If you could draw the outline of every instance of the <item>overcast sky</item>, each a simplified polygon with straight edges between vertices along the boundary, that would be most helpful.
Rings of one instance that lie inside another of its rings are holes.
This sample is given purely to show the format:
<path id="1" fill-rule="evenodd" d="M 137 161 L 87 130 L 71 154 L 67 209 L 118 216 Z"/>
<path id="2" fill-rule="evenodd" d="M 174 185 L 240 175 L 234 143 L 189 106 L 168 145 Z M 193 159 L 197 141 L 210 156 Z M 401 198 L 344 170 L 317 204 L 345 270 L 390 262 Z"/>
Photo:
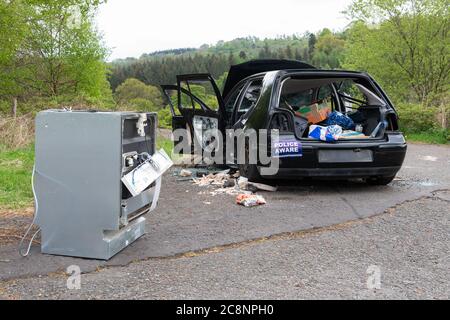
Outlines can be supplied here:
<path id="1" fill-rule="evenodd" d="M 198 47 L 203 44 L 214 44 L 220 40 L 231 40 L 238 37 L 255 36 L 262 38 L 271 37 L 284 34 L 303 33 L 307 31 L 315 32 L 325 27 L 335 30 L 342 30 L 349 22 L 341 12 L 347 7 L 352 0 L 212 0 L 110 0 L 101 6 L 97 19 L 97 27 L 103 34 L 105 43 L 112 51 L 110 60 L 119 58 L 138 57 L 142 54 L 160 50 L 188 47 Z"/>

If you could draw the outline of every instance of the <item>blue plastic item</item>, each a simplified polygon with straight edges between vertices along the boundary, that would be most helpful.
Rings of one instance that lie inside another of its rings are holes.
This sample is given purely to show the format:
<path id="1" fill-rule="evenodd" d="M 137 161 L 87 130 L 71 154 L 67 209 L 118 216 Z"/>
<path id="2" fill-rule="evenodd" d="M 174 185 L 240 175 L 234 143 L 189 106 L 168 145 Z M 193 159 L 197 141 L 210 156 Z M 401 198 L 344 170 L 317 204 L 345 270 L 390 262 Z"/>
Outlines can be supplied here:
<path id="1" fill-rule="evenodd" d="M 309 128 L 309 136 L 307 137 L 323 141 L 329 142 L 333 142 L 339 139 L 340 135 L 341 135 L 343 130 L 342 129 L 339 125 L 332 125 L 327 127 L 316 125 L 311 125 Z"/>
<path id="2" fill-rule="evenodd" d="M 341 113 L 342 112 L 334 111 L 329 114 L 327 119 L 322 122 L 324 124 L 328 126 L 333 125 L 338 125 L 345 129 L 351 130 L 355 129 L 355 124 L 351 118 L 346 115 Z"/>

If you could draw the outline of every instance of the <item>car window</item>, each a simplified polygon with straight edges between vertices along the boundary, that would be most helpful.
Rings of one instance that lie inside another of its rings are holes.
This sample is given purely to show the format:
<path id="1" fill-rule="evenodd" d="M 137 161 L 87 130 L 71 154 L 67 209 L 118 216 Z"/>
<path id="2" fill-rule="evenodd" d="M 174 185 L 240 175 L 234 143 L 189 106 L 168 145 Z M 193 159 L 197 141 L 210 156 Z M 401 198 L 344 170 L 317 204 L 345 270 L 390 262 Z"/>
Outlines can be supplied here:
<path id="1" fill-rule="evenodd" d="M 241 86 L 232 92 L 229 96 L 225 103 L 225 110 L 228 114 L 228 112 L 233 112 L 235 104 L 240 92 L 241 92 L 243 85 L 241 85 Z"/>
<path id="2" fill-rule="evenodd" d="M 330 85 L 326 85 L 319 88 L 317 99 L 320 100 L 322 100 L 326 98 L 329 98 L 333 93 L 332 89 Z"/>
<path id="3" fill-rule="evenodd" d="M 178 106 L 178 101 L 177 103 L 178 97 L 178 93 L 176 89 L 166 89 L 165 92 L 168 99 L 170 99 L 169 104 L 171 104 L 173 107 L 173 111 L 175 115 L 181 115 L 181 114 L 177 106 Z"/>
<path id="4" fill-rule="evenodd" d="M 217 97 L 214 92 L 211 82 L 207 81 L 188 81 L 190 82 L 183 81 L 180 87 L 192 93 L 192 95 L 202 101 L 206 107 L 214 111 L 218 110 L 219 104 Z M 197 110 L 202 110 L 201 104 L 194 100 L 192 103 L 192 99 L 187 95 L 182 93 L 181 101 L 181 105 L 186 108 L 192 108 L 192 106 Z"/>
<path id="5" fill-rule="evenodd" d="M 338 89 L 339 94 L 355 99 L 356 99 L 362 102 L 367 102 L 366 96 L 361 92 L 352 79 L 346 79 L 339 84 L 339 91 Z"/>
<path id="6" fill-rule="evenodd" d="M 234 109 L 237 100 L 241 91 L 242 91 L 243 85 L 241 85 L 231 93 L 230 94 L 227 98 L 225 102 L 225 113 L 226 118 L 225 120 L 228 125 L 229 125 L 233 124 L 231 122 Z"/>
<path id="7" fill-rule="evenodd" d="M 286 104 L 292 108 L 292 109 L 296 110 L 304 106 L 306 106 L 312 104 L 314 99 L 313 97 L 314 91 L 313 89 L 305 89 L 307 90 L 303 90 L 296 92 L 285 94 L 282 97 L 282 101 L 285 105 Z"/>
<path id="8" fill-rule="evenodd" d="M 237 111 L 240 115 L 244 114 L 246 112 L 255 105 L 261 93 L 262 84 L 262 80 L 255 80 L 248 86 L 244 94 L 241 102 Z"/>

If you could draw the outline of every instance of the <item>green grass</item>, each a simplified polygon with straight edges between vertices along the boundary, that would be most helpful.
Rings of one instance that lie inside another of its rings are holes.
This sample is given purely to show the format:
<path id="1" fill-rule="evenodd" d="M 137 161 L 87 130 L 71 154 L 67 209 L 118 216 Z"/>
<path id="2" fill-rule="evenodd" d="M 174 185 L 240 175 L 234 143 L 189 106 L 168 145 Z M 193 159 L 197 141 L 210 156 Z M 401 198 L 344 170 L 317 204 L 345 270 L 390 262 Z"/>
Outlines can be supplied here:
<path id="1" fill-rule="evenodd" d="M 162 148 L 170 157 L 172 152 L 173 146 L 173 142 L 169 139 L 161 137 L 158 137 L 156 143 L 156 149 L 158 150 Z"/>
<path id="2" fill-rule="evenodd" d="M 409 132 L 404 133 L 407 140 L 408 141 L 414 142 L 418 142 L 434 144 L 449 144 L 450 142 L 449 137 L 450 139 L 450 133 L 447 131 L 443 130 L 441 131 L 437 131 L 421 132 L 419 133 L 415 132 L 407 133 Z"/>
<path id="3" fill-rule="evenodd" d="M 33 204 L 33 196 L 31 188 L 31 176 L 34 160 L 34 145 L 28 147 L 20 150 L 8 151 L 0 148 L 0 207 L 7 209 L 15 209 L 30 206 Z"/>

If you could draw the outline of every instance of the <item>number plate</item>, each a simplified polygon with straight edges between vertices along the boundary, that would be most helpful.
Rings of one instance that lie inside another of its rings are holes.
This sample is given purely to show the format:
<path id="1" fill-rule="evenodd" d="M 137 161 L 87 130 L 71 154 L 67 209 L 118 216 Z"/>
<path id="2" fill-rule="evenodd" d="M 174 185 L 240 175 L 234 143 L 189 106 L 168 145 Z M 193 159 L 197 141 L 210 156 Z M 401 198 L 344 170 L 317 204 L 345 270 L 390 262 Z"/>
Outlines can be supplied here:
<path id="1" fill-rule="evenodd" d="M 318 155 L 319 163 L 345 163 L 350 162 L 348 163 L 363 162 L 373 162 L 373 155 L 372 150 L 350 149 L 352 150 L 319 150 Z"/>

